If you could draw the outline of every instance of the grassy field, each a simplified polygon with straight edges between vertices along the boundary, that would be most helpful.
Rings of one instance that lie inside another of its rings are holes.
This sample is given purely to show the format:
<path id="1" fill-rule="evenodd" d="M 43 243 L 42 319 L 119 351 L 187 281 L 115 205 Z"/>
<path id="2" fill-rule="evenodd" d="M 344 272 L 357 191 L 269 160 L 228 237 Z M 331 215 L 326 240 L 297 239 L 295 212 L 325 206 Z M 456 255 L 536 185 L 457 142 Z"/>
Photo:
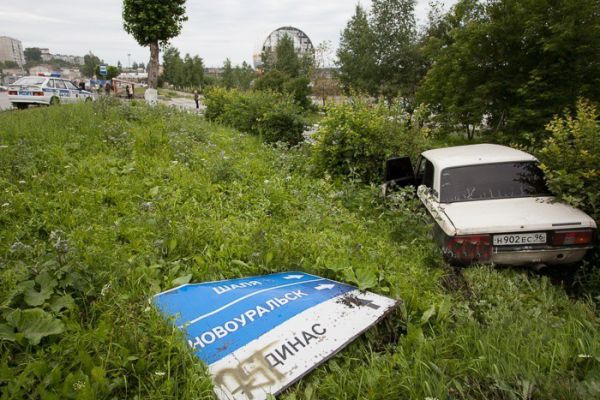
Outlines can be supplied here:
<path id="1" fill-rule="evenodd" d="M 150 296 L 186 280 L 196 282 L 299 269 L 349 283 L 403 300 L 396 312 L 282 395 L 283 399 L 587 399 L 600 397 L 600 321 L 591 301 L 569 297 L 563 288 L 525 270 L 476 267 L 458 271 L 447 268 L 431 244 L 425 215 L 409 192 L 383 202 L 376 187 L 312 177 L 307 148 L 290 150 L 263 145 L 257 138 L 205 122 L 201 117 L 165 108 L 149 109 L 135 102 L 117 103 L 105 102 L 0 113 L 0 399 L 212 399 L 212 384 L 203 366 L 191 354 L 181 336 L 162 319 L 148 301 Z"/>

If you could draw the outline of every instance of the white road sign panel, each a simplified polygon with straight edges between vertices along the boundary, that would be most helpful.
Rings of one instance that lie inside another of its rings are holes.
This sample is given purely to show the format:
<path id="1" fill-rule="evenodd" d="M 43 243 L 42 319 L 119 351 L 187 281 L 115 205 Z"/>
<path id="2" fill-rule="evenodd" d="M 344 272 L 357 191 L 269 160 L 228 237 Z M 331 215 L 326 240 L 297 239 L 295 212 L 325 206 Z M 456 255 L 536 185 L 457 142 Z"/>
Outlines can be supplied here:
<path id="1" fill-rule="evenodd" d="M 367 292 L 360 292 L 356 287 L 301 272 L 291 272 L 241 279 L 185 285 L 156 295 L 153 302 L 167 317 L 174 318 L 175 324 L 186 333 L 188 343 L 198 357 L 207 364 L 214 381 L 216 394 L 220 399 L 265 400 L 269 394 L 277 395 L 318 365 L 334 355 L 363 332 L 383 318 L 396 304 L 396 300 Z"/>

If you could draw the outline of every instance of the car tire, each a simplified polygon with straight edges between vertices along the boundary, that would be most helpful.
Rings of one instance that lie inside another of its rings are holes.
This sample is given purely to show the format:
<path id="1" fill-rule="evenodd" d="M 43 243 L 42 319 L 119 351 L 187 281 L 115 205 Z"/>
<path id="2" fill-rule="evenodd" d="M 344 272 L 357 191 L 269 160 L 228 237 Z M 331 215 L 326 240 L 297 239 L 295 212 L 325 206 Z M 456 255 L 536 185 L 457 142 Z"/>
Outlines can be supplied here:
<path id="1" fill-rule="evenodd" d="M 56 96 L 53 96 L 50 100 L 50 101 L 49 105 L 51 106 L 60 104 L 60 98 Z"/>
<path id="2" fill-rule="evenodd" d="M 28 108 L 29 104 L 21 103 L 16 103 L 15 105 L 17 109 L 22 110 L 24 110 Z"/>

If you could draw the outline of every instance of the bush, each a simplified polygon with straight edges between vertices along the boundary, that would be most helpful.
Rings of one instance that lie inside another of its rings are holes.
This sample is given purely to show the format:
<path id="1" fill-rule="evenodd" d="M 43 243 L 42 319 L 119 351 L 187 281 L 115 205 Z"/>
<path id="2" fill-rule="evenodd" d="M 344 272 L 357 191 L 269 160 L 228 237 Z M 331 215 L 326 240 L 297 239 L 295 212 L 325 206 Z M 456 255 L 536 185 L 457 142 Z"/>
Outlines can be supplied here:
<path id="1" fill-rule="evenodd" d="M 545 127 L 551 134 L 538 154 L 541 162 L 541 166 L 546 175 L 549 188 L 561 199 L 588 212 L 596 221 L 600 221 L 600 211 L 599 207 L 600 195 L 600 122 L 598 121 L 599 113 L 595 106 L 584 100 L 578 102 L 575 118 L 567 113 L 564 117 L 556 117 Z"/>
<path id="2" fill-rule="evenodd" d="M 306 76 L 299 76 L 295 78 L 290 77 L 288 74 L 277 70 L 273 70 L 266 73 L 262 76 L 256 79 L 254 83 L 254 89 L 262 91 L 271 91 L 279 93 L 288 94 L 301 106 L 305 109 L 309 109 L 311 105 L 310 94 L 311 94 L 310 79 Z"/>
<path id="3" fill-rule="evenodd" d="M 255 91 L 243 92 L 235 90 L 228 90 L 221 88 L 210 88 L 205 94 L 206 111 L 205 115 L 207 119 L 231 126 L 241 131 L 260 136 L 267 142 L 284 142 L 290 145 L 294 145 L 300 142 L 306 124 L 302 108 L 295 102 L 291 96 L 267 91 Z"/>
<path id="4" fill-rule="evenodd" d="M 589 213 L 596 221 L 600 223 L 600 124 L 598 120 L 599 114 L 597 107 L 584 100 L 580 100 L 577 104 L 576 113 L 574 117 L 566 113 L 564 117 L 556 117 L 545 127 L 551 134 L 538 154 L 542 168 L 545 172 L 549 188 L 561 199 Z M 575 288 L 583 295 L 587 295 L 595 301 L 597 310 L 600 310 L 600 250 L 597 248 L 589 253 L 581 268 L 577 272 L 574 277 Z"/>
<path id="5" fill-rule="evenodd" d="M 313 160 L 317 171 L 334 175 L 355 176 L 366 182 L 380 182 L 383 177 L 385 161 L 389 157 L 408 154 L 414 160 L 425 147 L 427 131 L 421 128 L 418 119 L 421 114 L 419 109 L 412 115 L 407 113 L 396 103 L 389 107 L 382 102 L 372 106 L 362 99 L 353 99 L 350 103 L 330 106 L 315 136 L 316 142 Z"/>

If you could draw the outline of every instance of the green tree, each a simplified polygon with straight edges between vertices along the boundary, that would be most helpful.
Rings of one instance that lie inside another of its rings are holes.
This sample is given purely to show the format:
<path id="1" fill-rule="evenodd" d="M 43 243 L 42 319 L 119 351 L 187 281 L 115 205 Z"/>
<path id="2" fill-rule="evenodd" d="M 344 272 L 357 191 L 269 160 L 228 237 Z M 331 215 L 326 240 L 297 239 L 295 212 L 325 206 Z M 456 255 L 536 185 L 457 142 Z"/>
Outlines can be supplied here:
<path id="1" fill-rule="evenodd" d="M 446 16 L 431 22 L 428 29 L 430 35 L 427 40 L 424 52 L 430 59 L 433 66 L 427 73 L 417 94 L 417 98 L 421 102 L 430 104 L 434 112 L 447 127 L 461 126 L 467 138 L 471 139 L 480 125 L 487 109 L 486 102 L 485 84 L 488 78 L 485 72 L 480 66 L 480 59 L 472 57 L 482 39 L 481 24 L 484 10 L 477 0 L 462 0 Z"/>
<path id="2" fill-rule="evenodd" d="M 417 86 L 420 79 L 421 59 L 417 44 L 417 29 L 415 15 L 415 0 L 373 0 L 372 6 L 371 27 L 375 39 L 374 43 L 376 60 L 378 65 L 377 72 L 380 93 L 390 100 L 399 95 L 411 103 L 415 96 Z"/>
<path id="3" fill-rule="evenodd" d="M 138 63 L 134 61 L 132 65 L 131 64 L 131 68 L 134 70 L 137 70 L 138 68 Z"/>
<path id="4" fill-rule="evenodd" d="M 233 70 L 232 64 L 230 59 L 228 58 L 224 61 L 223 67 L 223 71 L 221 74 L 221 80 L 222 84 L 225 88 L 230 89 L 234 87 L 235 85 Z"/>
<path id="5" fill-rule="evenodd" d="M 571 116 L 569 111 L 564 117 L 556 116 L 546 127 L 550 135 L 544 142 L 542 147 L 538 154 L 550 189 L 562 199 L 577 207 L 583 208 L 600 223 L 600 113 L 598 108 L 586 100 L 578 100 L 575 116 Z"/>
<path id="6" fill-rule="evenodd" d="M 544 124 L 565 108 L 574 108 L 579 96 L 595 101 L 600 101 L 600 42 L 600 3 L 596 0 L 567 0 L 558 2 L 550 0 L 493 0 L 486 2 L 462 0 L 453 7 L 442 25 L 441 35 L 428 42 L 432 65 L 424 81 L 420 97 L 443 111 L 470 117 L 473 122 L 480 123 L 485 114 L 484 129 L 498 135 L 496 140 L 536 142 L 545 137 Z"/>
<path id="7" fill-rule="evenodd" d="M 192 59 L 192 74 L 191 85 L 195 88 L 200 88 L 204 81 L 204 66 L 202 58 L 196 55 Z"/>
<path id="8" fill-rule="evenodd" d="M 102 60 L 96 56 L 90 51 L 89 53 L 84 56 L 84 64 L 80 67 L 81 72 L 84 76 L 88 78 L 92 78 L 96 72 L 97 67 L 102 63 Z"/>
<path id="9" fill-rule="evenodd" d="M 377 67 L 375 49 L 373 45 L 375 40 L 375 36 L 369 24 L 367 12 L 358 4 L 354 15 L 347 24 L 341 36 L 340 43 L 337 53 L 338 62 L 336 63 L 339 68 L 339 78 L 343 88 L 348 93 L 352 90 L 368 93 L 372 95 L 377 95 L 378 89 Z"/>
<path id="10" fill-rule="evenodd" d="M 286 74 L 292 78 L 295 78 L 299 76 L 301 71 L 301 63 L 298 54 L 295 49 L 293 40 L 289 35 L 285 34 L 280 38 L 275 47 L 273 69 L 275 69 Z"/>
<path id="11" fill-rule="evenodd" d="M 42 51 L 38 48 L 33 47 L 35 48 L 27 48 L 24 50 L 24 54 L 25 58 L 27 64 L 31 64 L 35 62 L 39 62 L 42 61 L 41 52 Z"/>
<path id="12" fill-rule="evenodd" d="M 10 60 L 8 60 L 4 62 L 4 66 L 6 69 L 19 68 L 19 64 L 18 66 L 17 62 Z"/>
<path id="13" fill-rule="evenodd" d="M 254 79 L 256 75 L 254 70 L 249 64 L 244 61 L 241 66 L 236 66 L 233 71 L 235 84 L 236 87 L 243 90 L 247 90 L 250 88 L 251 84 Z"/>
<path id="14" fill-rule="evenodd" d="M 150 88 L 157 88 L 159 65 L 159 45 L 165 45 L 170 39 L 179 35 L 183 24 L 187 19 L 185 15 L 185 4 L 186 0 L 166 0 L 149 2 L 144 0 L 124 0 L 123 5 L 123 13 L 124 27 L 125 31 L 132 35 L 141 46 L 150 46 L 150 57 L 148 77 L 148 82 Z"/>
<path id="15" fill-rule="evenodd" d="M 107 66 L 107 75 L 104 77 L 100 76 L 99 65 L 98 64 L 95 71 L 95 75 L 98 77 L 102 77 L 103 79 L 110 80 L 117 77 L 120 73 L 118 67 L 114 66 Z"/>
<path id="16" fill-rule="evenodd" d="M 167 82 L 168 82 L 174 86 L 179 87 L 183 84 L 184 80 L 184 64 L 179 52 L 175 47 L 171 46 L 167 46 L 163 53 L 163 72 L 162 79 Z"/>

